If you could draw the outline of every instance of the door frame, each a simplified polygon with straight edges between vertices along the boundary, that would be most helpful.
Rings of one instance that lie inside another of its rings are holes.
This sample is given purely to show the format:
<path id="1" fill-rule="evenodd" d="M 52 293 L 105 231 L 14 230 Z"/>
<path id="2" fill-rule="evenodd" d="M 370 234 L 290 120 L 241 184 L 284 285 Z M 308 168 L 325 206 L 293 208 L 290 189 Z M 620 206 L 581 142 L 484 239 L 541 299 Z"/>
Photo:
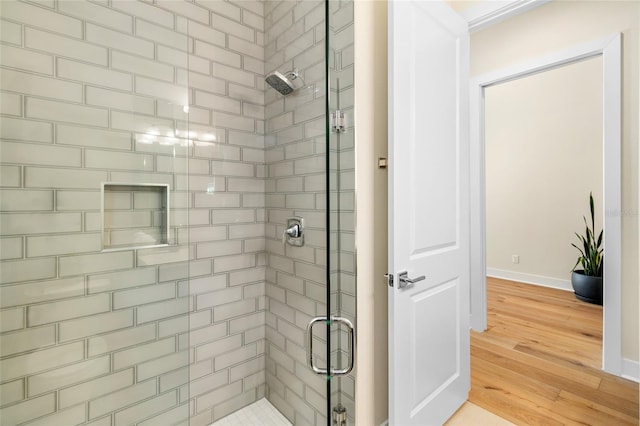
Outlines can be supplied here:
<path id="1" fill-rule="evenodd" d="M 476 331 L 484 331 L 487 327 L 486 260 L 485 160 L 484 117 L 484 92 L 487 87 L 532 75 L 601 55 L 603 62 L 603 180 L 604 205 L 603 214 L 605 268 L 604 275 L 603 316 L 603 352 L 602 356 L 603 370 L 619 376 L 623 374 L 622 342 L 621 291 L 621 176 L 621 35 L 617 33 L 608 37 L 585 43 L 548 55 L 473 78 L 470 85 L 471 147 L 470 157 L 471 176 L 471 328 Z"/>

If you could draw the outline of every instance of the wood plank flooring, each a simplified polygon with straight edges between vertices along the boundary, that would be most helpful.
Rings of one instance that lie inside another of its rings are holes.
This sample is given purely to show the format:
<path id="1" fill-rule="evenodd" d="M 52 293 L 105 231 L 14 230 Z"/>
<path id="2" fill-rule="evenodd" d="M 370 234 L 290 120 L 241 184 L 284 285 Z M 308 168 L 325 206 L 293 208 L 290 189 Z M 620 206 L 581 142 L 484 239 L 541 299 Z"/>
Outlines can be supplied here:
<path id="1" fill-rule="evenodd" d="M 637 383 L 604 373 L 601 369 L 602 333 L 602 307 L 578 301 L 571 292 L 547 288 L 492 278 L 487 278 L 488 330 L 483 333 L 471 332 L 471 360 L 472 384 L 469 401 L 519 425 L 599 425 L 610 426 L 639 424 L 639 387 Z"/>

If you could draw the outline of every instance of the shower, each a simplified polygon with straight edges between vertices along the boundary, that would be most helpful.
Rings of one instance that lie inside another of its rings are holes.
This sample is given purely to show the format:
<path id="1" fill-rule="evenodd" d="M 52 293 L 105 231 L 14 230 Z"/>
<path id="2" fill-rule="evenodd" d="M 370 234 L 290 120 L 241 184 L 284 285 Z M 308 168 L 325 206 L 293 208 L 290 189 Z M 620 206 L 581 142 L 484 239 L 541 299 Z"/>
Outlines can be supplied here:
<path id="1" fill-rule="evenodd" d="M 304 85 L 304 81 L 299 75 L 297 67 L 296 69 L 286 72 L 284 75 L 277 70 L 270 73 L 265 77 L 265 80 L 270 86 L 283 95 L 287 95 L 293 92 L 298 89 L 293 83 L 293 80 L 300 78 Z"/>
<path id="2" fill-rule="evenodd" d="M 330 133 L 329 94 L 351 115 L 353 82 L 353 2 L 331 2 L 332 16 L 340 18 L 341 45 L 333 50 L 327 0 L 121 2 L 0 0 L 2 31 L 0 35 L 0 251 L 0 423 L 4 426 L 94 424 L 151 426 L 175 424 L 207 426 L 255 403 L 271 406 L 293 424 L 329 424 L 333 407 L 342 404 L 353 421 L 355 372 L 337 376 L 352 360 L 346 327 L 334 321 L 316 323 L 313 335 L 313 365 L 332 369 L 321 376 L 308 367 L 306 326 L 314 317 L 346 317 L 355 324 L 355 175 L 353 133 Z M 351 85 L 334 88 L 338 70 Z M 286 245 L 281 238 L 295 218 L 301 226 L 287 234 Z M 340 55 L 339 70 L 327 54 Z"/>

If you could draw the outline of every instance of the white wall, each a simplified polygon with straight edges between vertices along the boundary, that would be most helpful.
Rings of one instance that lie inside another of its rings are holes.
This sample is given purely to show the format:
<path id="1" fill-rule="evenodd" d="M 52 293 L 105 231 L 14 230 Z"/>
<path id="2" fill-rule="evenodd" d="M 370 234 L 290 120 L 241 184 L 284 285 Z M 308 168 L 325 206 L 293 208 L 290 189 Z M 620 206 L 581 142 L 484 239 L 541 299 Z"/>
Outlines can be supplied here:
<path id="1" fill-rule="evenodd" d="M 638 2 L 595 1 L 591 2 L 552 2 L 534 10 L 473 34 L 471 41 L 471 75 L 475 76 L 534 58 L 584 42 L 593 40 L 616 33 L 623 33 L 623 58 L 622 189 L 622 212 L 607 212 L 622 215 L 622 284 L 623 357 L 635 361 L 639 360 L 638 295 L 639 272 L 638 265 L 638 211 L 638 180 L 639 162 L 638 147 L 639 113 L 638 109 L 640 6 Z"/>
<path id="2" fill-rule="evenodd" d="M 579 242 L 573 232 L 584 234 L 583 216 L 589 217 L 588 194 L 593 191 L 596 208 L 596 230 L 602 229 L 602 166 L 603 162 L 602 133 L 602 58 L 598 57 L 510 82 L 490 87 L 485 92 L 486 194 L 487 228 L 487 266 L 489 275 L 520 280 L 533 283 L 571 289 L 569 278 L 579 252 L 569 244 Z M 519 263 L 512 263 L 512 255 L 519 255 Z"/>

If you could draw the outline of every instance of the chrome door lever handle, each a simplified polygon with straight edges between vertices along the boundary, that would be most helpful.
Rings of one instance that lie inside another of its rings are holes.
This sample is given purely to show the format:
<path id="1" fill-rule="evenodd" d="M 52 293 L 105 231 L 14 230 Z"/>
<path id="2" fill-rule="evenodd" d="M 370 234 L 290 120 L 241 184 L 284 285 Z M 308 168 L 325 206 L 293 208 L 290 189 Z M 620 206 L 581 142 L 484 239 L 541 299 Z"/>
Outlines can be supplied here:
<path id="1" fill-rule="evenodd" d="M 423 275 L 415 278 L 410 278 L 408 277 L 408 273 L 409 272 L 405 271 L 398 274 L 398 282 L 399 280 L 398 288 L 404 288 L 410 285 L 411 284 L 415 284 L 415 283 L 426 279 L 427 278 Z"/>

